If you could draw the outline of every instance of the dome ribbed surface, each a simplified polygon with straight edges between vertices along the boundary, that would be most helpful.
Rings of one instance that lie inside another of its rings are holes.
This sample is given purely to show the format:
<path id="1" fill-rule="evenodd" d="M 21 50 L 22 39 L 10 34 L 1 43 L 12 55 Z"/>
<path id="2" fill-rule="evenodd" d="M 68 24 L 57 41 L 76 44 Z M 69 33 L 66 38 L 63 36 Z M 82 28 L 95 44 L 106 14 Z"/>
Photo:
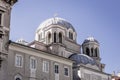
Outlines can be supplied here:
<path id="1" fill-rule="evenodd" d="M 83 43 L 93 42 L 100 43 L 93 37 L 89 37 L 85 39 Z"/>
<path id="2" fill-rule="evenodd" d="M 68 29 L 70 28 L 74 30 L 72 31 L 75 31 L 74 27 L 71 25 L 73 24 L 71 24 L 66 20 L 62 18 L 56 17 L 48 19 L 41 23 L 37 30 L 39 30 L 43 28 L 49 27 L 51 25 L 58 25 L 64 27 Z"/>
<path id="3" fill-rule="evenodd" d="M 76 64 L 82 64 L 80 63 L 84 64 L 87 64 L 96 65 L 96 63 L 94 59 L 84 54 L 72 54 L 69 58 L 74 61 L 75 61 Z"/>

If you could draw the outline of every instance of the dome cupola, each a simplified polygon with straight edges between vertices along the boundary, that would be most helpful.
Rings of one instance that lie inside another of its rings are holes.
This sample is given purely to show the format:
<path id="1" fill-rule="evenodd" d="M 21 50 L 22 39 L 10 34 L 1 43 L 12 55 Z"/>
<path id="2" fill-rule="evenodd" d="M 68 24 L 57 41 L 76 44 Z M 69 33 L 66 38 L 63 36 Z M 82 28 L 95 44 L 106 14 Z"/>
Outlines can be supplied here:
<path id="1" fill-rule="evenodd" d="M 99 47 L 99 42 L 93 37 L 89 37 L 85 39 L 82 45 L 82 50 L 84 55 L 85 54 L 95 59 L 96 60 L 100 61 Z"/>
<path id="2" fill-rule="evenodd" d="M 55 54 L 60 55 L 58 56 L 69 57 L 71 54 L 76 53 L 80 53 L 80 46 L 81 45 L 77 44 L 76 39 L 77 35 L 75 30 L 71 23 L 70 23 L 66 20 L 62 18 L 56 17 L 52 17 L 54 18 L 50 18 L 42 22 L 38 28 L 37 29 L 35 35 L 35 41 L 45 44 L 47 47 L 49 52 Z"/>
<path id="3" fill-rule="evenodd" d="M 35 40 L 41 42 L 46 43 L 44 44 L 59 43 L 64 43 L 65 39 L 70 40 L 73 42 L 76 42 L 76 37 L 77 35 L 75 30 L 71 23 L 70 23 L 66 20 L 62 18 L 57 17 L 53 17 L 53 18 L 48 19 L 41 23 L 37 29 L 36 32 Z"/>

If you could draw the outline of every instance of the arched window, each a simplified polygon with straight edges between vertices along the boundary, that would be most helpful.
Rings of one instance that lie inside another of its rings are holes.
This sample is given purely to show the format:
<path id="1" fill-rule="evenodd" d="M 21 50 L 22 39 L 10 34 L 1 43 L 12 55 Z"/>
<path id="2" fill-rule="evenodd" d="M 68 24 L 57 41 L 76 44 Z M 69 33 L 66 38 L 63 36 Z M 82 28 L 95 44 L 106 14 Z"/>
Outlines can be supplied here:
<path id="1" fill-rule="evenodd" d="M 95 47 L 95 57 L 97 57 L 98 51 L 97 47 L 96 49 Z"/>
<path id="2" fill-rule="evenodd" d="M 52 42 L 51 41 L 51 33 L 49 33 L 48 36 L 48 43 Z"/>
<path id="3" fill-rule="evenodd" d="M 3 34 L 2 30 L 1 32 L 0 30 L 0 38 L 2 38 Z"/>
<path id="4" fill-rule="evenodd" d="M 22 80 L 20 78 L 16 78 L 15 80 Z"/>
<path id="5" fill-rule="evenodd" d="M 71 38 L 73 41 L 73 33 L 71 33 Z"/>
<path id="6" fill-rule="evenodd" d="M 71 35 L 71 34 L 69 31 L 69 39 Z"/>
<path id="7" fill-rule="evenodd" d="M 93 48 L 91 48 L 91 56 L 93 56 Z"/>
<path id="8" fill-rule="evenodd" d="M 17 74 L 15 77 L 15 80 L 22 80 L 22 79 L 21 75 Z"/>
<path id="9" fill-rule="evenodd" d="M 69 38 L 73 40 L 73 33 L 71 32 L 69 32 Z"/>
<path id="10" fill-rule="evenodd" d="M 89 48 L 86 48 L 86 55 L 90 56 L 90 52 Z"/>
<path id="11" fill-rule="evenodd" d="M 62 33 L 59 33 L 59 43 L 62 43 Z"/>
<path id="12" fill-rule="evenodd" d="M 56 32 L 54 32 L 54 43 L 56 43 Z"/>
<path id="13" fill-rule="evenodd" d="M 0 12 L 0 24 L 1 26 L 2 18 L 2 14 Z"/>

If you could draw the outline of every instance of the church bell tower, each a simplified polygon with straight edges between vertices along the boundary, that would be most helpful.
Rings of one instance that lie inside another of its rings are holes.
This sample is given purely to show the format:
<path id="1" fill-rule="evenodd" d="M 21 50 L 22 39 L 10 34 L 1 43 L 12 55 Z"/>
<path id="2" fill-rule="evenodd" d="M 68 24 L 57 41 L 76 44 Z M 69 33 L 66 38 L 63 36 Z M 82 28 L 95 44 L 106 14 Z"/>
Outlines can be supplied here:
<path id="1" fill-rule="evenodd" d="M 85 54 L 90 57 L 94 59 L 96 62 L 96 63 L 100 70 L 101 71 L 103 72 L 104 70 L 105 64 L 101 63 L 100 61 L 101 61 L 99 49 L 99 42 L 95 39 L 92 37 L 87 37 L 89 38 L 85 39 L 82 45 L 82 50 L 84 55 Z"/>
<path id="2" fill-rule="evenodd" d="M 100 60 L 99 47 L 99 42 L 95 39 L 93 37 L 89 37 L 86 39 L 85 40 L 82 45 L 83 54 L 85 54 L 91 57 L 98 62 L 100 62 L 101 58 Z"/>
<path id="3" fill-rule="evenodd" d="M 8 48 L 9 37 L 10 29 L 10 22 L 11 12 L 12 6 L 18 1 L 16 0 L 0 0 L 0 80 L 6 80 L 5 77 L 7 74 L 7 70 L 6 72 L 7 68 L 7 62 Z"/>

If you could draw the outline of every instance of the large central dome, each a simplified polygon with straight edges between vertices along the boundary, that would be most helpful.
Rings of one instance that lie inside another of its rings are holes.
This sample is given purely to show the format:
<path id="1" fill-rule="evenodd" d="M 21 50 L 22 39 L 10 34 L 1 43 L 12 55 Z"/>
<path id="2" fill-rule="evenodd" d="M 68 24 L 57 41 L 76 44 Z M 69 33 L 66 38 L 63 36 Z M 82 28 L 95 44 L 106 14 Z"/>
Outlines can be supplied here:
<path id="1" fill-rule="evenodd" d="M 41 23 L 37 30 L 39 30 L 47 27 L 51 25 L 58 25 L 64 27 L 68 29 L 70 28 L 73 29 L 74 32 L 75 30 L 72 25 L 73 24 L 71 24 L 66 20 L 62 18 L 56 17 L 53 18 L 50 18 Z"/>
<path id="2" fill-rule="evenodd" d="M 50 18 L 42 22 L 37 29 L 36 32 L 35 40 L 46 44 L 59 43 L 61 44 L 68 45 L 69 43 L 66 44 L 66 42 L 68 42 L 73 41 L 71 42 L 75 44 L 76 43 L 76 39 L 77 35 L 75 30 L 71 23 L 70 23 L 66 20 L 62 18 L 56 17 L 52 17 L 54 18 Z"/>

